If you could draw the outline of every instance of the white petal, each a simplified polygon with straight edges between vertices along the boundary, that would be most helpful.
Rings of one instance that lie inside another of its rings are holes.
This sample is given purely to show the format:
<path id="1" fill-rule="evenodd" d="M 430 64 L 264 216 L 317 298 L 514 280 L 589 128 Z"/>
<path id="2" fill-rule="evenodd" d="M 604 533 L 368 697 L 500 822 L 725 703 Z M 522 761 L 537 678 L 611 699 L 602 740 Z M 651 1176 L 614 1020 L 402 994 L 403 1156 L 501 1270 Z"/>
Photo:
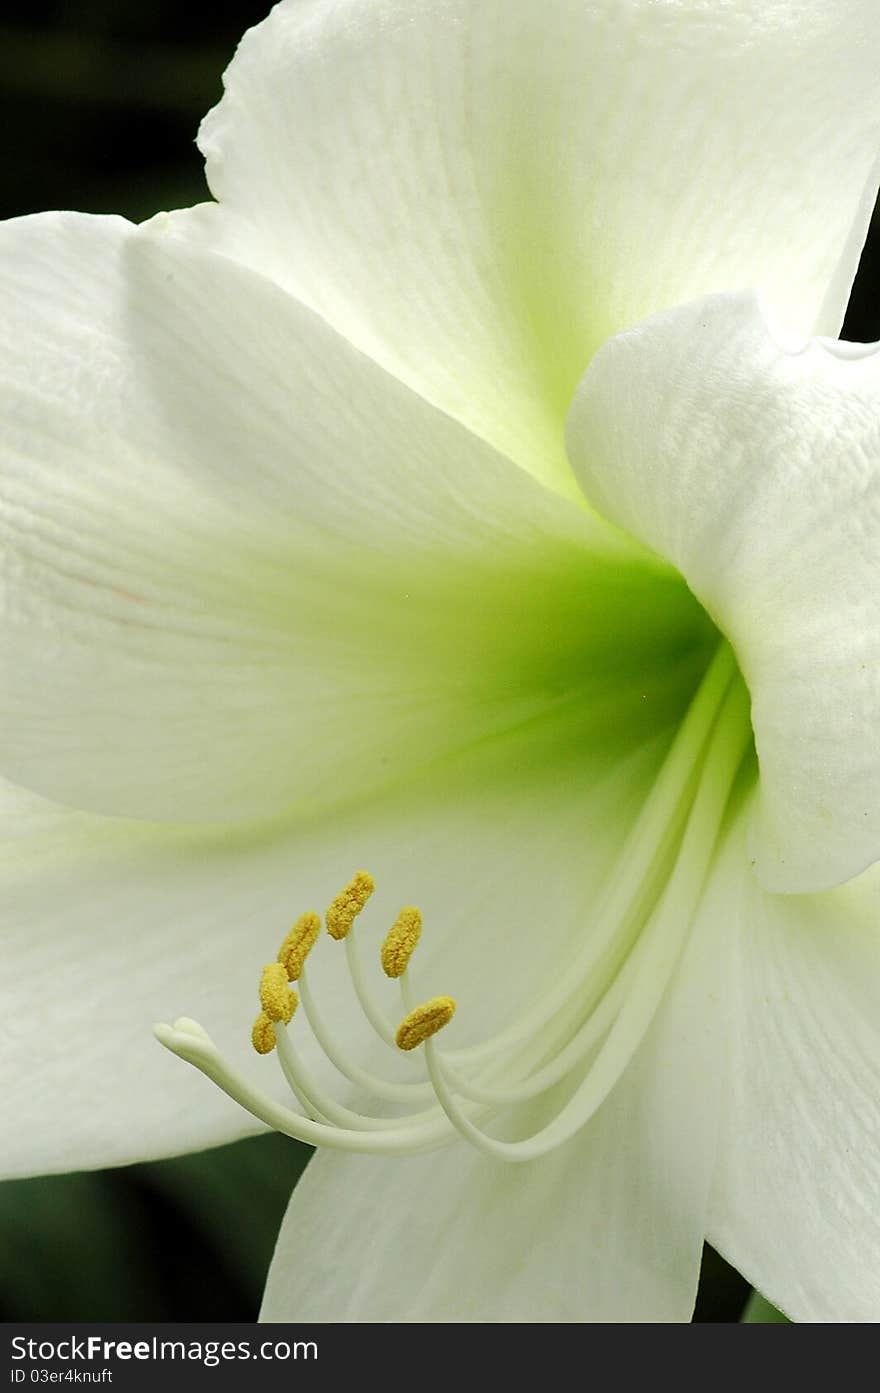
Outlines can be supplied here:
<path id="1" fill-rule="evenodd" d="M 270 1272 L 260 1319 L 350 1322 L 613 1322 L 690 1320 L 696 1289 L 717 1134 L 717 1063 L 720 1040 L 704 985 L 712 965 L 697 941 L 686 954 L 669 997 L 626 1075 L 586 1129 L 567 1145 L 541 1160 L 517 1166 L 491 1162 L 462 1143 L 434 1155 L 391 1162 L 318 1153 L 296 1188 L 283 1225 Z"/>
<path id="2" fill-rule="evenodd" d="M 448 751 L 546 713 L 605 675 L 623 623 L 633 636 L 626 661 L 638 667 L 647 651 L 685 645 L 701 618 L 679 580 L 637 560 L 582 508 L 559 499 L 353 349 L 287 294 L 229 261 L 140 233 L 118 220 L 49 215 L 8 225 L 2 231 L 5 312 L 0 332 L 2 431 L 0 522 L 4 538 L 0 767 L 6 776 L 52 799 L 101 813 L 172 821 L 241 819 L 357 795 Z"/>
<path id="3" fill-rule="evenodd" d="M 823 340 L 784 346 L 772 337 L 752 297 L 717 297 L 666 313 L 608 343 L 589 368 L 570 415 L 569 440 L 573 461 L 596 508 L 675 564 L 734 647 L 749 688 L 761 776 L 753 848 L 763 883 L 773 890 L 814 890 L 842 882 L 880 857 L 880 590 L 876 580 L 880 547 L 880 352 L 852 352 Z"/>
<path id="4" fill-rule="evenodd" d="M 378 970 L 378 946 L 402 904 L 420 904 L 426 924 L 415 968 L 428 996 L 441 989 L 458 994 L 463 1032 L 480 1033 L 509 1009 L 509 991 L 522 1001 L 535 986 L 536 923 L 548 973 L 586 910 L 662 752 L 648 722 L 638 723 L 639 689 L 631 723 L 607 711 L 559 722 L 558 729 L 489 744 L 409 789 L 329 818 L 304 816 L 299 823 L 238 828 L 156 826 L 72 813 L 4 785 L 0 870 L 4 972 L 0 989 L 0 1097 L 3 1174 L 19 1174 L 118 1163 L 216 1143 L 253 1130 L 256 1124 L 194 1070 L 166 1053 L 152 1037 L 152 1023 L 185 1015 L 199 1019 L 224 1053 L 272 1093 L 284 1090 L 274 1059 L 258 1060 L 249 1045 L 260 967 L 272 959 L 291 922 L 306 909 L 322 910 L 359 866 L 373 871 L 378 889 L 364 917 L 364 961 L 376 964 L 376 992 L 390 991 L 386 1006 L 393 1017 L 400 1002 Z M 325 937 L 314 953 L 318 998 L 357 1059 L 375 1042 L 354 1006 L 341 949 Z"/>
<path id="5" fill-rule="evenodd" d="M 873 0 L 749 0 L 695 5 L 692 0 L 441 0 L 287 0 L 245 37 L 225 78 L 226 94 L 200 130 L 210 186 L 220 205 L 181 215 L 183 229 L 284 283 L 369 354 L 557 488 L 572 489 L 561 440 L 563 414 L 590 356 L 606 337 L 660 309 L 703 293 L 758 285 L 802 332 L 837 332 L 872 207 L 880 142 L 880 11 Z"/>
<path id="6" fill-rule="evenodd" d="M 781 896 L 763 893 L 748 869 L 745 828 L 741 825 L 716 873 L 725 906 L 726 970 L 719 983 L 730 1041 L 721 1136 L 709 1237 L 742 1273 L 794 1320 L 811 1322 L 876 1322 L 880 1311 L 880 1149 L 880 939 L 880 877 L 875 869 L 843 888 L 813 896 Z"/>

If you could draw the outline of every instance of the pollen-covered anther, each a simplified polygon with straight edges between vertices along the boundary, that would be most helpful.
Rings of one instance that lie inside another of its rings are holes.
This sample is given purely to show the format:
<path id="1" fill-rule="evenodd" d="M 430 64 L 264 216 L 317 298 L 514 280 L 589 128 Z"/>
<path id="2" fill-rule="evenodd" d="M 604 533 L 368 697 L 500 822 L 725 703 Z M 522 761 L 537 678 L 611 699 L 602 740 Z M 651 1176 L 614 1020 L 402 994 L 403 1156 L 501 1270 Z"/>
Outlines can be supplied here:
<path id="1" fill-rule="evenodd" d="M 438 996 L 416 1007 L 402 1021 L 396 1033 L 396 1043 L 401 1050 L 408 1051 L 414 1049 L 449 1023 L 455 1012 L 456 1002 L 448 996 Z"/>
<path id="2" fill-rule="evenodd" d="M 396 979 L 402 976 L 419 941 L 422 924 L 421 912 L 417 907 L 409 906 L 401 910 L 386 937 L 381 949 L 381 965 L 388 978 Z"/>
<path id="3" fill-rule="evenodd" d="M 273 1022 L 265 1012 L 261 1012 L 254 1022 L 251 1033 L 251 1038 L 254 1050 L 261 1055 L 269 1054 L 275 1047 L 276 1039 Z"/>
<path id="4" fill-rule="evenodd" d="M 260 1001 L 264 1012 L 270 1021 L 288 1023 L 292 1017 L 298 1003 L 297 993 L 288 989 L 288 979 L 287 970 L 279 961 L 267 965 L 263 968 L 259 988 Z"/>
<path id="5" fill-rule="evenodd" d="M 376 887 L 371 875 L 364 871 L 358 871 L 349 883 L 336 897 L 326 911 L 326 925 L 329 933 L 335 940 L 342 940 L 347 936 L 357 916 L 362 910 Z"/>
<path id="6" fill-rule="evenodd" d="M 285 938 L 278 953 L 278 962 L 283 965 L 290 981 L 297 981 L 301 974 L 307 957 L 319 937 L 321 925 L 320 917 L 315 912 L 307 912 L 298 919 Z"/>

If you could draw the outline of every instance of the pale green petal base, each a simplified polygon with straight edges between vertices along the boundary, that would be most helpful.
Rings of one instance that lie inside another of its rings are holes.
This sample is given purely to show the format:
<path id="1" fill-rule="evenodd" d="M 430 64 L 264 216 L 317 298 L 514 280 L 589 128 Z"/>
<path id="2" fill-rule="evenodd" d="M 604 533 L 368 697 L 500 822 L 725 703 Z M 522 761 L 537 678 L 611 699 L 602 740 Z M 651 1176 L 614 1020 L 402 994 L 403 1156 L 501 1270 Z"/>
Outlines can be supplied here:
<path id="1" fill-rule="evenodd" d="M 285 292 L 232 262 L 135 229 L 120 220 L 52 214 L 10 222 L 1 230 L 8 306 L 2 323 L 0 532 L 5 607 L 0 632 L 0 772 L 44 796 L 91 812 L 160 821 L 235 822 L 306 809 L 314 812 L 385 785 L 440 757 L 577 704 L 586 707 L 617 681 L 638 682 L 704 643 L 711 628 L 677 576 L 573 503 L 560 499 L 363 356 Z"/>

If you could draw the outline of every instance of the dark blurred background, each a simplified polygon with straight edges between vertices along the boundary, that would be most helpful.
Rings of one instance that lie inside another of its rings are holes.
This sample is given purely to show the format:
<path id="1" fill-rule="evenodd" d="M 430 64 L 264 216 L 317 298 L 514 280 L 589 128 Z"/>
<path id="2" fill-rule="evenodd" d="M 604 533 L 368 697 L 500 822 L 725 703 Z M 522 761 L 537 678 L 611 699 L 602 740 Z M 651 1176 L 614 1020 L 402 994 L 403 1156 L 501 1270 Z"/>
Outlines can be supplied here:
<path id="1" fill-rule="evenodd" d="M 194 138 L 200 118 L 221 96 L 220 76 L 244 30 L 267 13 L 267 0 L 212 0 L 211 5 L 171 0 L 5 0 L 0 23 L 0 125 L 3 131 L 0 217 L 56 208 L 121 213 L 137 221 L 160 209 L 191 205 L 208 197 Z M 290 1191 L 308 1157 L 308 1149 L 277 1136 L 267 1136 L 173 1161 L 0 1185 L 0 1320 L 247 1320 L 255 1318 L 272 1248 Z M 707 1248 L 696 1318 L 705 1321 L 782 1320 L 713 1250 Z M 863 342 L 880 338 L 880 229 L 876 215 L 843 334 Z"/>

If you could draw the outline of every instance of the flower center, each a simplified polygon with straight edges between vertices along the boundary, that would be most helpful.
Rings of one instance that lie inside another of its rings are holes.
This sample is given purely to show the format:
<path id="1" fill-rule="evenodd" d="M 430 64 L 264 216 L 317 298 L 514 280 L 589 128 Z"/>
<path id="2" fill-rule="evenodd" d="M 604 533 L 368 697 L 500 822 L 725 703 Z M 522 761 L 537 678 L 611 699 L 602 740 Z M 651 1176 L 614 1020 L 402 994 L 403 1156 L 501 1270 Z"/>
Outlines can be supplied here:
<path id="1" fill-rule="evenodd" d="M 225 1061 L 203 1027 L 187 1018 L 156 1026 L 156 1036 L 170 1051 L 199 1068 L 234 1100 L 272 1128 L 310 1144 L 369 1153 L 414 1153 L 438 1147 L 460 1135 L 492 1157 L 513 1161 L 533 1160 L 566 1142 L 588 1122 L 625 1071 L 653 1019 L 688 938 L 737 772 L 751 740 L 748 698 L 728 644 L 722 643 L 702 680 L 595 909 L 590 929 L 550 986 L 495 1035 L 467 1048 L 441 1049 L 434 1036 L 452 1020 L 456 1003 L 446 995 L 419 1002 L 411 982 L 410 963 L 420 938 L 422 918 L 415 906 L 402 909 L 381 947 L 380 961 L 386 975 L 400 984 L 402 1021 L 395 1027 L 374 994 L 360 954 L 355 922 L 374 890 L 372 877 L 360 871 L 330 905 L 325 917 L 329 937 L 345 945 L 349 972 L 365 1018 L 387 1048 L 415 1055 L 422 1065 L 421 1078 L 401 1083 L 368 1071 L 348 1056 L 326 1024 L 309 983 L 307 960 L 321 933 L 318 914 L 304 913 L 281 945 L 277 961 L 263 968 L 259 991 L 262 1010 L 253 1027 L 252 1043 L 260 1055 L 276 1049 L 281 1069 L 301 1111 L 286 1107 L 261 1091 Z M 317 1045 L 342 1075 L 381 1103 L 407 1107 L 397 1118 L 355 1111 L 334 1098 L 312 1074 L 294 1040 L 293 1016 L 300 1002 Z M 507 1128 L 524 1110 L 541 1113 L 541 1124 L 515 1140 L 495 1136 L 498 1121 Z"/>

